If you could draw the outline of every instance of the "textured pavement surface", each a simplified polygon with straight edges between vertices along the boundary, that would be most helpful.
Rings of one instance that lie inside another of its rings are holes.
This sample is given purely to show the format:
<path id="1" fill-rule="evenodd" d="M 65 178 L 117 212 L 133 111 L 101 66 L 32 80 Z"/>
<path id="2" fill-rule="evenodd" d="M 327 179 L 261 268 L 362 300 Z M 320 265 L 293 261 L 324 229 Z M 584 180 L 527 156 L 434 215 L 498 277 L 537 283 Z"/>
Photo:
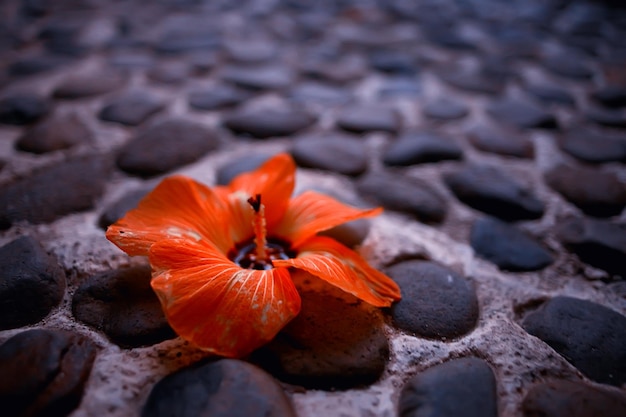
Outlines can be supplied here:
<path id="1" fill-rule="evenodd" d="M 626 10 L 611 2 L 456 0 L 428 1 L 137 1 L 4 1 L 0 4 L 0 403 L 9 416 L 130 416 L 193 415 L 300 416 L 625 416 L 626 408 Z M 104 230 L 168 174 L 183 174 L 210 185 L 223 183 L 279 152 L 290 152 L 298 165 L 297 192 L 314 188 L 355 206 L 384 206 L 384 214 L 368 221 L 356 221 L 328 232 L 397 281 L 404 298 L 389 309 L 378 310 L 314 281 L 302 278 L 303 311 L 271 342 L 241 361 L 212 358 L 175 337 L 149 285 L 150 271 L 145 259 L 130 259 L 104 238 Z"/>

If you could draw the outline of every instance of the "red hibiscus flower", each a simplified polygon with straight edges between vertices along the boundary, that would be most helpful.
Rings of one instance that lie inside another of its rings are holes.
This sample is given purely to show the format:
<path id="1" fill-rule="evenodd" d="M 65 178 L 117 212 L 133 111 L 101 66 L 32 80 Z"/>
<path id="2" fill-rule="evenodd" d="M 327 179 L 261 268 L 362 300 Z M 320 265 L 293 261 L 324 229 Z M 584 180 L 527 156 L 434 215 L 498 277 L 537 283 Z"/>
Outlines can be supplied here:
<path id="1" fill-rule="evenodd" d="M 280 153 L 254 171 L 237 176 L 229 185 L 210 188 L 182 175 L 165 179 L 132 210 L 107 230 L 106 237 L 129 255 L 148 255 L 153 271 L 151 285 L 159 298 L 168 321 L 178 335 L 201 348 L 219 355 L 230 357 L 243 357 L 273 338 L 300 310 L 301 300 L 290 275 L 291 267 L 303 270 L 375 306 L 384 307 L 400 299 L 400 290 L 393 280 L 370 266 L 355 252 L 329 237 L 322 236 L 318 233 L 349 221 L 380 214 L 381 208 L 362 210 L 347 206 L 325 195 L 309 191 L 292 198 L 296 167 L 290 156 Z"/>

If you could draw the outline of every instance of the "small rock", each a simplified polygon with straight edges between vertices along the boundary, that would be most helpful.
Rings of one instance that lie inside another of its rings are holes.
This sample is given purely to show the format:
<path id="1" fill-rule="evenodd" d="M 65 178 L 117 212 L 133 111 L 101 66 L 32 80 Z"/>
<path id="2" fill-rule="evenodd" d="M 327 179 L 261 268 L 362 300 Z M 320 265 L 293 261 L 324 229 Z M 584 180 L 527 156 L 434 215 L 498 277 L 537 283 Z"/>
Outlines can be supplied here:
<path id="1" fill-rule="evenodd" d="M 109 70 L 103 71 L 77 75 L 71 75 L 62 80 L 55 88 L 53 92 L 53 97 L 61 99 L 76 99 L 104 94 L 118 89 L 122 87 L 127 80 L 121 73 Z"/>
<path id="2" fill-rule="evenodd" d="M 285 89 L 292 85 L 295 80 L 295 76 L 293 72 L 285 66 L 279 65 L 268 65 L 264 66 L 226 66 L 221 73 L 221 78 L 225 81 L 230 82 L 240 87 L 255 90 L 278 90 Z"/>
<path id="3" fill-rule="evenodd" d="M 272 156 L 268 155 L 255 153 L 251 155 L 242 157 L 228 162 L 218 168 L 216 174 L 216 183 L 219 185 L 227 185 L 238 175 L 242 173 L 255 170 L 259 167 Z"/>
<path id="4" fill-rule="evenodd" d="M 41 154 L 70 148 L 78 144 L 91 142 L 93 137 L 89 129 L 75 113 L 68 113 L 70 114 L 54 115 L 37 124 L 25 132 L 17 141 L 15 145 L 19 150 L 36 154 Z"/>
<path id="5" fill-rule="evenodd" d="M 361 195 L 388 209 L 408 213 L 425 222 L 439 222 L 444 219 L 446 212 L 446 201 L 436 193 L 434 189 L 424 182 L 415 178 L 378 172 L 369 174 L 359 181 L 357 188 Z"/>
<path id="6" fill-rule="evenodd" d="M 0 99 L 0 123 L 4 124 L 19 125 L 23 125 L 35 122 L 49 112 L 50 106 L 47 100 L 34 94 L 26 93 L 17 93 Z"/>
<path id="7" fill-rule="evenodd" d="M 192 18 L 188 19 L 182 19 L 176 24 L 164 30 L 154 46 L 155 51 L 162 54 L 180 54 L 189 52 L 210 50 L 218 46 L 220 42 L 219 37 L 213 28 L 204 21 L 200 21 Z"/>
<path id="8" fill-rule="evenodd" d="M 395 325 L 401 329 L 412 333 L 420 337 L 432 339 L 446 340 L 459 337 L 471 331 L 475 326 L 478 319 L 479 309 L 476 294 L 472 284 L 454 271 L 433 262 L 413 260 L 396 264 L 387 269 L 387 273 L 400 287 L 403 298 L 392 306 L 392 315 Z"/>
<path id="9" fill-rule="evenodd" d="M 80 335 L 63 331 L 40 329 L 23 331 L 9 339 L 0 346 L 0 367 L 2 374 L 0 381 L 0 400 L 3 405 L 3 415 L 7 417 L 32 416 L 65 416 L 70 414 L 79 404 L 96 355 L 96 347 L 91 341 Z"/>
<path id="10" fill-rule="evenodd" d="M 352 55 L 341 55 L 331 60 L 321 60 L 317 58 L 303 64 L 303 73 L 311 77 L 342 85 L 362 78 L 366 75 L 368 70 L 367 63 L 360 55 L 350 54 Z"/>
<path id="11" fill-rule="evenodd" d="M 369 55 L 369 64 L 375 69 L 382 72 L 399 75 L 414 75 L 418 72 L 418 68 L 416 64 L 416 58 L 405 51 L 384 49 L 375 51 Z"/>
<path id="12" fill-rule="evenodd" d="M 291 90 L 289 96 L 293 100 L 302 103 L 312 102 L 329 105 L 340 104 L 344 104 L 350 102 L 353 98 L 352 92 L 348 89 L 319 82 L 309 81 L 298 85 Z"/>
<path id="13" fill-rule="evenodd" d="M 368 157 L 362 140 L 344 135 L 340 134 L 315 134 L 313 135 L 307 135 L 296 138 L 291 149 L 291 153 L 296 163 L 302 167 L 326 170 L 346 175 L 356 176 L 362 174 L 367 169 L 368 163 Z"/>
<path id="14" fill-rule="evenodd" d="M 173 85 L 181 84 L 189 77 L 190 69 L 186 61 L 173 61 L 171 62 L 166 62 L 160 63 L 147 72 L 147 76 L 153 81 L 159 83 Z"/>
<path id="15" fill-rule="evenodd" d="M 406 166 L 423 163 L 439 162 L 445 160 L 457 160 L 463 158 L 463 150 L 451 138 L 430 132 L 424 132 L 415 131 L 404 133 L 399 137 L 388 147 L 383 156 L 383 162 L 389 166 Z"/>
<path id="16" fill-rule="evenodd" d="M 552 256 L 536 241 L 513 226 L 492 218 L 479 218 L 473 224 L 470 235 L 470 242 L 477 255 L 493 263 L 503 270 L 514 271 L 534 271 L 544 268 L 553 262 Z"/>
<path id="17" fill-rule="evenodd" d="M 105 208 L 100 217 L 98 223 L 101 228 L 105 230 L 112 224 L 123 217 L 128 211 L 136 207 L 146 194 L 151 190 L 142 188 L 131 191 L 125 194 L 120 198 Z"/>
<path id="18" fill-rule="evenodd" d="M 444 121 L 460 119 L 466 116 L 469 112 L 467 106 L 457 101 L 446 98 L 440 98 L 433 101 L 427 102 L 423 108 L 424 115 L 432 119 Z"/>
<path id="19" fill-rule="evenodd" d="M 557 122 L 554 116 L 540 107 L 530 102 L 514 99 L 506 98 L 491 102 L 487 107 L 487 112 L 491 115 L 494 120 L 520 128 L 558 128 Z"/>
<path id="20" fill-rule="evenodd" d="M 144 91 L 131 91 L 108 102 L 101 110 L 98 117 L 102 120 L 106 121 L 119 123 L 124 125 L 133 126 L 139 125 L 152 115 L 162 110 L 166 105 L 154 95 Z"/>
<path id="21" fill-rule="evenodd" d="M 288 383 L 300 385 L 312 389 L 344 389 L 371 384 L 377 380 L 385 369 L 389 354 L 388 342 L 383 330 L 384 321 L 381 312 L 364 304 L 353 304 L 327 294 L 308 291 L 302 293 L 302 308 L 300 314 L 289 323 L 273 341 L 255 353 L 255 361 L 267 367 L 270 372 L 278 378 Z"/>
<path id="22" fill-rule="evenodd" d="M 526 90 L 534 97 L 547 104 L 559 104 L 569 106 L 574 106 L 576 103 L 573 96 L 565 90 L 550 84 L 531 84 L 526 86 Z"/>
<path id="23" fill-rule="evenodd" d="M 10 64 L 8 68 L 8 73 L 12 76 L 19 77 L 23 77 L 40 74 L 52 71 L 59 68 L 63 65 L 68 63 L 71 61 L 66 57 L 62 57 L 49 54 L 45 54 L 41 55 L 38 55 L 21 58 Z"/>
<path id="24" fill-rule="evenodd" d="M 193 108 L 199 110 L 216 110 L 228 107 L 233 107 L 243 102 L 249 98 L 250 94 L 240 89 L 224 84 L 219 84 L 211 88 L 196 90 L 190 93 L 188 99 L 189 105 Z"/>
<path id="25" fill-rule="evenodd" d="M 195 161 L 219 146 L 219 140 L 212 131 L 199 124 L 182 119 L 168 118 L 152 125 L 133 138 L 121 149 L 116 161 L 119 168 L 128 173 L 147 177 L 161 174 Z"/>
<path id="26" fill-rule="evenodd" d="M 236 62 L 247 64 L 258 64 L 264 62 L 270 61 L 278 55 L 278 48 L 274 43 L 266 39 L 226 39 L 223 45 L 226 54 L 228 58 Z"/>
<path id="27" fill-rule="evenodd" d="M 610 273 L 621 275 L 626 278 L 626 241 L 626 226 L 592 218 L 572 218 L 556 224 L 556 232 L 560 240 L 566 248 L 577 255 L 581 261 L 605 270 Z"/>
<path id="28" fill-rule="evenodd" d="M 552 417 L 587 417 L 591 416 L 614 417 L 620 417 L 626 415 L 626 396 L 611 391 L 599 389 L 580 382 L 561 380 L 555 380 L 534 385 L 527 393 L 522 403 L 522 412 L 525 417 L 547 416 Z"/>
<path id="29" fill-rule="evenodd" d="M 532 142 L 524 136 L 510 130 L 506 130 L 495 126 L 483 125 L 471 129 L 468 133 L 468 138 L 471 144 L 478 149 L 487 152 L 507 156 L 522 158 L 533 158 L 534 154 L 534 147 Z"/>
<path id="30" fill-rule="evenodd" d="M 550 71 L 557 75 L 578 80 L 585 80 L 590 79 L 593 75 L 593 70 L 583 61 L 585 61 L 583 57 L 577 54 L 571 53 L 556 53 L 545 56 L 542 61 L 543 65 Z"/>
<path id="31" fill-rule="evenodd" d="M 180 417 L 209 416 L 232 417 L 236 416 L 259 417 L 295 417 L 296 413 L 289 399 L 273 378 L 254 366 L 242 361 L 230 359 L 223 359 L 213 362 L 204 363 L 183 369 L 162 379 L 154 386 L 142 411 L 142 417 L 153 417 L 176 416 Z"/>
<path id="32" fill-rule="evenodd" d="M 368 234 L 370 229 L 370 223 L 368 219 L 358 219 L 353 221 L 341 224 L 335 227 L 319 233 L 321 235 L 330 237 L 348 247 L 353 248 L 359 245 L 364 241 Z"/>
<path id="33" fill-rule="evenodd" d="M 423 29 L 428 40 L 439 46 L 455 50 L 472 50 L 476 48 L 470 41 L 466 39 L 457 31 L 455 27 L 451 27 L 446 25 L 426 25 Z"/>
<path id="34" fill-rule="evenodd" d="M 395 77 L 384 80 L 378 93 L 382 97 L 409 97 L 413 98 L 422 94 L 422 86 L 420 82 L 414 78 L 404 77 Z"/>
<path id="35" fill-rule="evenodd" d="M 578 207 L 584 212 L 592 216 L 607 217 L 619 214 L 626 205 L 626 187 L 615 174 L 585 167 L 577 167 L 569 165 L 558 165 L 546 172 L 545 177 L 547 184 L 569 201 Z"/>
<path id="36" fill-rule="evenodd" d="M 592 98 L 601 104 L 607 107 L 615 107 L 617 108 L 626 106 L 626 87 L 624 87 L 613 85 L 608 85 L 594 91 L 591 95 Z"/>
<path id="37" fill-rule="evenodd" d="M 60 164 L 45 167 L 28 176 L 0 186 L 0 229 L 6 229 L 16 222 L 23 220 L 36 224 L 50 222 L 64 215 L 85 210 L 92 208 L 96 200 L 102 193 L 110 168 L 109 160 L 98 156 L 79 157 L 64 161 Z"/>
<path id="38" fill-rule="evenodd" d="M 456 88 L 472 93 L 480 93 L 493 95 L 498 94 L 504 89 L 504 82 L 496 78 L 490 77 L 480 70 L 471 70 L 473 71 L 456 69 L 452 70 L 447 69 L 438 74 L 442 79 L 445 82 Z"/>
<path id="39" fill-rule="evenodd" d="M 583 127 L 575 127 L 564 133 L 559 142 L 561 149 L 580 160 L 590 163 L 621 162 L 626 162 L 626 138 L 608 135 Z"/>
<path id="40" fill-rule="evenodd" d="M 542 340 L 554 349 L 589 378 L 598 382 L 619 386 L 626 381 L 626 326 L 626 317 L 604 306 L 589 301 L 569 297 L 559 296 L 551 299 L 523 319 L 522 326 L 526 331 Z"/>
<path id="41" fill-rule="evenodd" d="M 287 136 L 297 132 L 310 126 L 316 121 L 315 117 L 308 113 L 301 110 L 288 108 L 284 109 L 268 109 L 261 108 L 250 110 L 237 110 L 223 119 L 224 125 L 237 134 L 247 134 L 257 138 L 266 138 L 278 136 Z"/>
<path id="42" fill-rule="evenodd" d="M 444 175 L 444 180 L 446 184 L 459 200 L 473 208 L 507 221 L 513 221 L 540 218 L 544 212 L 544 204 L 527 188 L 523 186 L 504 172 L 492 166 L 476 165 L 467 165 Z"/>
<path id="43" fill-rule="evenodd" d="M 462 358 L 448 361 L 425 370 L 416 375 L 406 384 L 401 393 L 399 401 L 399 417 L 411 417 L 430 416 L 435 417 L 453 416 L 476 417 L 498 417 L 496 380 L 492 370 L 486 362 L 477 358 Z"/>
<path id="44" fill-rule="evenodd" d="M 337 118 L 337 126 L 347 131 L 357 133 L 366 133 L 374 131 L 380 131 L 392 133 L 396 133 L 400 127 L 400 120 L 398 115 L 392 108 L 375 105 L 360 105 L 358 106 L 352 106 L 341 111 Z"/>
<path id="45" fill-rule="evenodd" d="M 72 313 L 76 319 L 105 333 L 111 341 L 123 347 L 128 348 L 154 344 L 176 336 L 168 324 L 156 295 L 150 285 L 151 271 L 149 266 L 138 266 L 129 268 L 109 271 L 92 276 L 82 282 L 74 294 L 72 302 Z"/>
<path id="46" fill-rule="evenodd" d="M 626 114 L 622 110 L 616 109 L 605 108 L 597 107 L 592 107 L 587 110 L 586 114 L 588 119 L 600 125 L 609 127 L 622 128 L 626 128 Z"/>
<path id="47" fill-rule="evenodd" d="M 0 248 L 0 267 L 2 271 L 2 280 L 0 284 L 0 329 L 9 329 L 36 323 L 48 315 L 53 308 L 59 304 L 63 297 L 66 285 L 66 278 L 64 272 L 55 259 L 49 256 L 37 241 L 28 236 L 22 236 Z"/>

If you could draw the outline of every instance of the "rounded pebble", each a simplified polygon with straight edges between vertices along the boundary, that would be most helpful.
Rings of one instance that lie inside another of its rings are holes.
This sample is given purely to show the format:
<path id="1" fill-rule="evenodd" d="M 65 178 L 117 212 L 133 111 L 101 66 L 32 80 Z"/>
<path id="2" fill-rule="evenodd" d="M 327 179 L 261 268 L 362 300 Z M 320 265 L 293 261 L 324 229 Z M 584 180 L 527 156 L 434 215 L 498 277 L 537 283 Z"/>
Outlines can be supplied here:
<path id="1" fill-rule="evenodd" d="M 524 318 L 522 325 L 526 331 L 542 340 L 554 349 L 589 378 L 598 382 L 619 386 L 626 381 L 626 326 L 626 317 L 608 308 L 590 301 L 564 296 L 558 296 L 549 300 Z"/>
<path id="2" fill-rule="evenodd" d="M 386 150 L 383 155 L 383 162 L 389 166 L 407 166 L 416 164 L 437 162 L 445 160 L 457 160 L 463 158 L 463 152 L 459 145 L 450 138 L 442 135 L 430 132 L 421 132 L 417 131 L 404 133 L 392 143 Z"/>
<path id="3" fill-rule="evenodd" d="M 368 163 L 368 157 L 362 140 L 344 135 L 338 134 L 316 134 L 300 136 L 294 140 L 291 150 L 291 153 L 296 163 L 302 167 L 319 169 L 331 171 L 346 175 L 355 176 L 362 174 L 367 169 Z"/>
<path id="4" fill-rule="evenodd" d="M 433 262 L 414 260 L 399 263 L 387 268 L 386 272 L 400 287 L 403 298 L 392 306 L 392 315 L 395 325 L 401 329 L 412 333 L 420 337 L 432 339 L 445 340 L 457 338 L 471 331 L 476 325 L 479 312 L 478 302 L 473 284 L 454 271 Z"/>

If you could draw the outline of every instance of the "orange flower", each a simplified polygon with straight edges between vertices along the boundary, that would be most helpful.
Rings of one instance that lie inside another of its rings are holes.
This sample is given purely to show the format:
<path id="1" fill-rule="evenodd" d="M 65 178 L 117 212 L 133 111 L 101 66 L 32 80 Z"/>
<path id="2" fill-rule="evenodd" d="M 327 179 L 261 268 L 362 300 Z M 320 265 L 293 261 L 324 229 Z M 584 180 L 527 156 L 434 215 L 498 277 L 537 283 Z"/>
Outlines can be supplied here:
<path id="1" fill-rule="evenodd" d="M 361 210 L 347 206 L 327 196 L 309 191 L 290 199 L 294 188 L 296 167 L 290 156 L 280 153 L 254 171 L 237 176 L 228 186 L 209 188 L 189 178 L 176 176 L 165 179 L 132 210 L 107 230 L 106 237 L 129 255 L 148 255 L 153 271 L 152 286 L 159 298 L 168 321 L 177 334 L 201 348 L 222 356 L 233 357 L 244 356 L 273 338 L 300 310 L 300 297 L 290 276 L 290 267 L 303 270 L 375 306 L 384 307 L 401 298 L 399 288 L 392 280 L 366 263 L 358 254 L 332 239 L 318 233 L 348 221 L 380 214 L 381 209 Z"/>

